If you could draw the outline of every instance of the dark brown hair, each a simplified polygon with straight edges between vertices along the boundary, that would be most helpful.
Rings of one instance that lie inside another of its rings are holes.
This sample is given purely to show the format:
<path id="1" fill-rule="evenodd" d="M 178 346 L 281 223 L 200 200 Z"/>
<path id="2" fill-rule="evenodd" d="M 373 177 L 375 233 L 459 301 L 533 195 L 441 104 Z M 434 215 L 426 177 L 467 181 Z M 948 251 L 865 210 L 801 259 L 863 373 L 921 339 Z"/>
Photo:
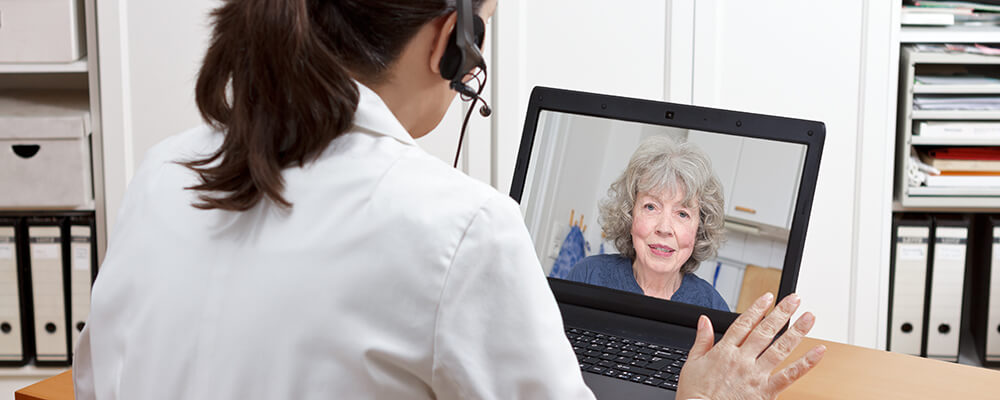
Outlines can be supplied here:
<path id="1" fill-rule="evenodd" d="M 284 182 L 280 171 L 292 165 L 302 166 L 316 157 L 336 138 L 351 128 L 360 95 L 351 77 L 378 83 L 405 46 L 423 25 L 454 10 L 453 0 L 226 0 L 213 14 L 214 28 L 210 45 L 199 73 L 196 89 L 197 104 L 204 120 L 225 134 L 222 146 L 208 157 L 180 163 L 198 173 L 201 183 L 187 188 L 199 192 L 197 208 L 242 211 L 250 209 L 265 197 L 285 208 L 293 205 L 283 197 Z M 474 8 L 478 9 L 484 0 L 473 0 Z"/>

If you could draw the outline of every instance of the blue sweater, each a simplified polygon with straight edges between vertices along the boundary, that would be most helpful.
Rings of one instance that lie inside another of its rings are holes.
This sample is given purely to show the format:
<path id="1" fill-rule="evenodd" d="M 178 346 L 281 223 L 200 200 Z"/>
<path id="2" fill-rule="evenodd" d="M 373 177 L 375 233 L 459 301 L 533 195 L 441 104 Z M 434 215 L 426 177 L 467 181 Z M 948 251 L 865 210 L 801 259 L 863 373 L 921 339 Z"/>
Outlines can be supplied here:
<path id="1" fill-rule="evenodd" d="M 632 269 L 632 260 L 617 254 L 608 254 L 604 255 L 596 255 L 585 258 L 573 267 L 566 279 L 573 281 L 606 287 L 613 289 L 640 294 L 644 294 L 634 277 Z M 726 302 L 710 284 L 694 274 L 684 274 L 680 287 L 669 300 L 726 311 L 730 311 Z"/>

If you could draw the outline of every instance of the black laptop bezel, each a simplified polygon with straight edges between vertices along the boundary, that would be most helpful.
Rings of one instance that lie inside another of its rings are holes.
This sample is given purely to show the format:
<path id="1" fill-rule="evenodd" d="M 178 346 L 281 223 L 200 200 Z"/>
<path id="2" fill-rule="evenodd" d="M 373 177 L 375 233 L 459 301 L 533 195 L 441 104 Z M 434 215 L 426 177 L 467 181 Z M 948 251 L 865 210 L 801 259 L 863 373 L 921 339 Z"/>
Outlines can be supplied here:
<path id="1" fill-rule="evenodd" d="M 778 293 L 779 300 L 795 290 L 817 179 L 826 130 L 822 122 L 615 96 L 544 87 L 534 87 L 530 98 L 509 196 L 520 203 L 524 186 L 538 119 L 542 111 L 549 111 L 674 127 L 709 132 L 716 132 L 806 145 L 806 153 Z M 724 332 L 739 314 L 655 298 L 557 278 L 549 278 L 549 284 L 558 302 L 565 303 L 658 321 L 696 327 L 698 317 L 703 314 L 711 318 L 716 332 Z"/>

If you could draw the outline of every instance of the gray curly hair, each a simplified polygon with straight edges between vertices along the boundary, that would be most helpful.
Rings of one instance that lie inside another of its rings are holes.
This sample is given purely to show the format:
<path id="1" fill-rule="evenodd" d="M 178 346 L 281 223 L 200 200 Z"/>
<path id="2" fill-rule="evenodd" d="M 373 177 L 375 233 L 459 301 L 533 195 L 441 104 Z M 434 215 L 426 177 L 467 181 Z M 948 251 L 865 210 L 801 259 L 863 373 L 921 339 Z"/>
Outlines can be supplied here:
<path id="1" fill-rule="evenodd" d="M 691 256 L 680 269 L 681 274 L 694 272 L 701 262 L 715 257 L 724 239 L 724 197 L 721 183 L 715 175 L 708 157 L 692 143 L 676 143 L 666 136 L 653 136 L 642 141 L 632 156 L 625 171 L 608 189 L 608 198 L 600 203 L 599 222 L 604 233 L 622 255 L 634 261 L 636 257 L 631 234 L 633 218 L 632 214 L 638 193 L 665 190 L 669 193 L 677 193 L 679 189 L 684 195 L 681 203 L 688 207 L 699 205 L 699 221 L 694 248 Z"/>

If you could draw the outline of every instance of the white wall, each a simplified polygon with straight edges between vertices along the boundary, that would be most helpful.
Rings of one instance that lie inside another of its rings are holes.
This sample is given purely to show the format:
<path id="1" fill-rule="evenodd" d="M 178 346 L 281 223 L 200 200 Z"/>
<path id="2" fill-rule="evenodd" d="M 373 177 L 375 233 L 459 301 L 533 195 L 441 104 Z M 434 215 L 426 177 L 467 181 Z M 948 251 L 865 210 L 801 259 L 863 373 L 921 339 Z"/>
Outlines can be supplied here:
<path id="1" fill-rule="evenodd" d="M 827 134 L 797 290 L 804 297 L 802 309 L 813 311 L 818 317 L 812 336 L 875 347 L 877 343 L 879 310 L 883 308 L 881 267 L 888 263 L 881 244 L 889 244 L 884 222 L 889 214 L 885 194 L 892 190 L 877 185 L 885 182 L 884 144 L 871 138 L 892 136 L 878 127 L 885 119 L 876 120 L 864 111 L 874 104 L 884 109 L 884 99 L 873 99 L 864 83 L 885 82 L 885 77 L 874 73 L 893 68 L 883 59 L 868 59 L 867 42 L 888 43 L 888 37 L 870 38 L 867 30 L 889 26 L 890 21 L 873 21 L 869 27 L 869 14 L 883 15 L 890 3 L 857 0 L 830 2 L 807 2 L 788 0 L 745 2 L 702 0 L 695 5 L 693 100 L 695 104 L 825 121 Z M 864 161 L 869 184 L 860 187 L 861 166 Z M 862 154 L 862 139 L 867 137 L 874 154 Z M 882 63 L 876 72 L 867 67 L 872 63 Z"/>
<path id="2" fill-rule="evenodd" d="M 123 0 L 98 1 L 97 8 L 101 97 L 105 184 L 105 194 L 109 232 L 113 231 L 118 209 L 128 183 L 147 150 L 162 139 L 197 125 L 201 120 L 194 102 L 194 88 L 196 75 L 210 36 L 208 12 L 219 4 L 217 0 L 180 0 L 136 3 Z"/>

